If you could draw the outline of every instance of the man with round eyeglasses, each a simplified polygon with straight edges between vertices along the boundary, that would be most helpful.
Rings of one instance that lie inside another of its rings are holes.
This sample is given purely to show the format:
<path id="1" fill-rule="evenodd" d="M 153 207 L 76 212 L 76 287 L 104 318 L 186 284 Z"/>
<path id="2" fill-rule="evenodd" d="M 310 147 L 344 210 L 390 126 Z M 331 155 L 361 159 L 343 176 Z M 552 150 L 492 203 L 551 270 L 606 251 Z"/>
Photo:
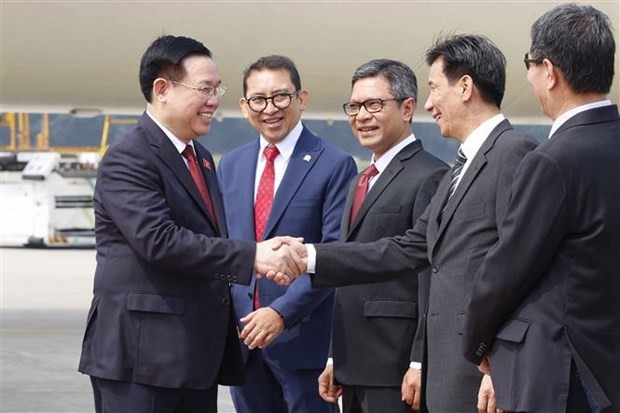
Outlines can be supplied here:
<path id="1" fill-rule="evenodd" d="M 292 60 L 279 54 L 259 58 L 243 72 L 243 96 L 239 101 L 243 114 L 259 135 L 257 139 L 230 152 L 221 159 L 218 171 L 226 211 L 227 224 L 231 238 L 253 241 L 271 238 L 278 235 L 291 235 L 318 242 L 334 242 L 339 239 L 340 223 L 348 187 L 357 170 L 352 157 L 313 134 L 301 121 L 301 114 L 307 107 L 309 94 L 301 85 L 299 74 Z M 333 290 L 312 290 L 307 274 L 289 287 L 281 287 L 265 279 L 258 280 L 251 272 L 252 280 L 249 286 L 233 286 L 231 290 L 244 354 L 246 381 L 244 385 L 230 388 L 237 413 L 325 413 L 338 412 L 338 406 L 320 399 L 316 387 L 317 379 L 326 363 L 333 309 Z"/>

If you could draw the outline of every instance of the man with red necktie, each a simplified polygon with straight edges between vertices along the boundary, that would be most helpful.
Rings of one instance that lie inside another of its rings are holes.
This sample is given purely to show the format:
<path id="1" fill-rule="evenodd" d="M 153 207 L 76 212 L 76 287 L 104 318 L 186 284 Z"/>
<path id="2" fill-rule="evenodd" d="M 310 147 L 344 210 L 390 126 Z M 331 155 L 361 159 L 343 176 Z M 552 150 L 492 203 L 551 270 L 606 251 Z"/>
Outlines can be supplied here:
<path id="1" fill-rule="evenodd" d="M 292 60 L 283 56 L 266 56 L 246 68 L 243 80 L 244 97 L 240 99 L 240 106 L 247 119 L 260 135 L 257 139 L 231 152 L 222 158 L 218 169 L 230 238 L 257 241 L 280 235 L 291 235 L 318 242 L 336 242 L 338 237 L 348 185 L 356 173 L 356 166 L 351 156 L 314 135 L 301 121 L 301 114 L 308 102 L 309 93 L 302 88 L 298 72 Z M 237 413 L 325 413 L 338 411 L 337 405 L 325 402 L 319 396 L 315 385 L 327 359 L 333 308 L 333 292 L 329 290 L 312 290 L 308 276 L 303 276 L 287 289 L 264 279 L 257 280 L 249 270 L 252 280 L 249 287 L 236 285 L 232 286 L 232 295 L 245 357 L 246 385 L 230 388 Z"/>
<path id="2" fill-rule="evenodd" d="M 148 107 L 137 125 L 109 148 L 100 165 L 94 194 L 97 259 L 93 298 L 84 338 L 79 371 L 91 376 L 96 412 L 216 413 L 218 383 L 230 385 L 242 382 L 244 376 L 241 353 L 232 312 L 229 283 L 250 283 L 252 268 L 265 272 L 265 264 L 277 262 L 269 244 L 228 240 L 223 206 L 210 153 L 194 139 L 209 133 L 213 116 L 225 91 L 211 53 L 202 43 L 186 37 L 164 36 L 155 40 L 143 55 L 140 70 L 140 83 Z"/>

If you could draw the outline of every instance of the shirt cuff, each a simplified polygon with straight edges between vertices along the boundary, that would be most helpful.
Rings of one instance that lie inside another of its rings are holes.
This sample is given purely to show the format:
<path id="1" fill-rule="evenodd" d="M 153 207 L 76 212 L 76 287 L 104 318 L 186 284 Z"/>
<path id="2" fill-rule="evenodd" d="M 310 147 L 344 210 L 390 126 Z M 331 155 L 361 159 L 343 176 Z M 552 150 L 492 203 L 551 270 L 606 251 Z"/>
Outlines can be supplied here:
<path id="1" fill-rule="evenodd" d="M 315 273 L 316 263 L 316 250 L 313 244 L 306 244 L 307 250 L 307 272 L 312 274 Z"/>
<path id="2" fill-rule="evenodd" d="M 422 368 L 422 364 L 420 362 L 416 362 L 412 361 L 413 362 L 410 362 L 409 368 L 415 369 L 417 370 L 421 370 Z"/>
<path id="3" fill-rule="evenodd" d="M 333 358 L 330 357 L 327 359 L 326 366 L 333 365 Z"/>

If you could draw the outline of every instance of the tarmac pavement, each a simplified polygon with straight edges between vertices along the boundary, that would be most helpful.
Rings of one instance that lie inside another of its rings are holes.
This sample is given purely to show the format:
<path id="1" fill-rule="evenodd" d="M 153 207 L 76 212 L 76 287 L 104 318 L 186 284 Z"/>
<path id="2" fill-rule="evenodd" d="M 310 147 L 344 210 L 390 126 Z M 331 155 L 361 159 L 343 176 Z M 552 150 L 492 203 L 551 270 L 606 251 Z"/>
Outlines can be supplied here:
<path id="1" fill-rule="evenodd" d="M 0 248 L 0 413 L 94 413 L 89 377 L 79 373 L 77 369 L 84 326 L 92 294 L 92 284 L 95 266 L 95 250 L 73 249 L 40 249 Z M 219 387 L 218 406 L 220 413 L 235 413 L 227 387 Z"/>

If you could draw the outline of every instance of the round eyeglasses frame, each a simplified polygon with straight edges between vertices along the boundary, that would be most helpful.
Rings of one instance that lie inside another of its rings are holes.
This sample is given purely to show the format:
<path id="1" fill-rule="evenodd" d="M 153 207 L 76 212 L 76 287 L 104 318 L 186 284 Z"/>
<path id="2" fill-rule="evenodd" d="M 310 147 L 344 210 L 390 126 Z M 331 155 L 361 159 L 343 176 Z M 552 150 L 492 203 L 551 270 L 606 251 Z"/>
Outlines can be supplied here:
<path id="1" fill-rule="evenodd" d="M 257 113 L 261 113 L 267 108 L 269 100 L 275 108 L 282 110 L 286 109 L 291 105 L 293 97 L 298 95 L 300 91 L 295 91 L 290 93 L 286 92 L 277 93 L 271 96 L 254 96 L 250 98 L 246 98 L 246 103 L 251 110 Z M 283 99 L 282 102 L 278 100 Z"/>

